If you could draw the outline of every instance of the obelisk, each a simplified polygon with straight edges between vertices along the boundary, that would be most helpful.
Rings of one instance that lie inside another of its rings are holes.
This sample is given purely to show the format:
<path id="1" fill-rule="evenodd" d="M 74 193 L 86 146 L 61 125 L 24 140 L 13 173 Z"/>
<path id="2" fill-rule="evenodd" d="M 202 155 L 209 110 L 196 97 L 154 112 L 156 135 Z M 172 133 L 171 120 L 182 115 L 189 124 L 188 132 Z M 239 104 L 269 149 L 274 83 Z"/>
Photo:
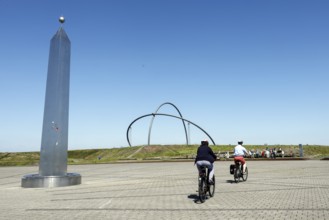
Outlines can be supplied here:
<path id="1" fill-rule="evenodd" d="M 40 156 L 39 169 L 39 174 L 33 174 L 27 175 L 22 178 L 22 187 L 53 187 L 81 184 L 81 176 L 76 173 L 67 173 L 67 161 L 68 139 L 69 105 L 70 66 L 71 43 L 63 27 L 64 17 L 60 17 L 61 26 L 51 40 L 48 65 L 48 69 L 45 100 Z"/>

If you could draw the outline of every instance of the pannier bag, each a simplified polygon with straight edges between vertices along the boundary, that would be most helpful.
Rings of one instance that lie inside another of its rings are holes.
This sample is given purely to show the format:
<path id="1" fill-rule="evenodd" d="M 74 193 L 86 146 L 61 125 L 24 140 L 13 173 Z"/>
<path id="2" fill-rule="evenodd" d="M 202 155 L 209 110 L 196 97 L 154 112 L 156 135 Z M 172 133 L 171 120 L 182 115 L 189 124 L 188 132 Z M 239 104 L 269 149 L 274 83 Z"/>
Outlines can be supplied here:
<path id="1" fill-rule="evenodd" d="M 234 174 L 235 164 L 231 164 L 230 167 L 230 174 Z"/>

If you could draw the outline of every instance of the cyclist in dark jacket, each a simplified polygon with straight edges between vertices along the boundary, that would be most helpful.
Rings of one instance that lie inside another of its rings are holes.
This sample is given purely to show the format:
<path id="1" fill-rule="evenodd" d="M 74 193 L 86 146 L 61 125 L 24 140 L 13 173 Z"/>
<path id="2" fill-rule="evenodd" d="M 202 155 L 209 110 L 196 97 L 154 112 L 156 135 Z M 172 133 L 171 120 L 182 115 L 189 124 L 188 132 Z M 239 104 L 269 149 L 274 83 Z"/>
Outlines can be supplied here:
<path id="1" fill-rule="evenodd" d="M 213 152 L 211 148 L 209 146 L 209 142 L 206 140 L 202 141 L 201 140 L 201 144 L 199 147 L 197 151 L 197 155 L 195 159 L 195 164 L 196 164 L 199 171 L 200 173 L 201 169 L 201 166 L 205 166 L 208 168 L 209 172 L 209 179 L 210 183 L 214 174 L 214 168 L 213 164 L 217 157 L 216 156 Z"/>

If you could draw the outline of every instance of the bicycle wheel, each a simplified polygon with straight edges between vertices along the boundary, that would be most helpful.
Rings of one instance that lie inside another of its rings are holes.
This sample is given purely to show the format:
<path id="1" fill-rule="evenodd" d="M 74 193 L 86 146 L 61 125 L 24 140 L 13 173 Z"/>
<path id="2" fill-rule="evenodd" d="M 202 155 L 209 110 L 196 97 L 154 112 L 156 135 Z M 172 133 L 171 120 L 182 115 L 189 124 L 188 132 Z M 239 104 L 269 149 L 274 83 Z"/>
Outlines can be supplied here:
<path id="1" fill-rule="evenodd" d="M 248 169 L 246 166 L 245 172 L 246 173 L 242 174 L 242 177 L 243 181 L 246 181 L 248 177 Z"/>
<path id="2" fill-rule="evenodd" d="M 237 165 L 234 172 L 234 179 L 236 183 L 240 182 L 240 178 L 241 174 L 240 166 Z"/>
<path id="3" fill-rule="evenodd" d="M 209 184 L 208 187 L 209 185 L 209 190 L 208 190 L 210 198 L 211 197 L 213 197 L 215 192 L 215 174 L 212 179 L 213 183 L 214 184 Z"/>
<path id="4" fill-rule="evenodd" d="M 198 191 L 200 202 L 203 203 L 206 199 L 206 192 L 207 192 L 205 179 L 200 177 L 199 178 L 199 187 Z"/>

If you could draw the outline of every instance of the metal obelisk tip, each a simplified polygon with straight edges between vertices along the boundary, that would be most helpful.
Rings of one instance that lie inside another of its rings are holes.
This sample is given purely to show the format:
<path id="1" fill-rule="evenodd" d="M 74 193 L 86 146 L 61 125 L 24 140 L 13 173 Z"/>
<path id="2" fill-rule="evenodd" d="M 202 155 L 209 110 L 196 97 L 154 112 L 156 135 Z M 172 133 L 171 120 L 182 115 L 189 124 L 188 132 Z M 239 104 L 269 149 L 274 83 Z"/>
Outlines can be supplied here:
<path id="1" fill-rule="evenodd" d="M 60 16 L 59 18 L 59 22 L 63 24 L 65 21 L 65 20 L 64 16 Z"/>

